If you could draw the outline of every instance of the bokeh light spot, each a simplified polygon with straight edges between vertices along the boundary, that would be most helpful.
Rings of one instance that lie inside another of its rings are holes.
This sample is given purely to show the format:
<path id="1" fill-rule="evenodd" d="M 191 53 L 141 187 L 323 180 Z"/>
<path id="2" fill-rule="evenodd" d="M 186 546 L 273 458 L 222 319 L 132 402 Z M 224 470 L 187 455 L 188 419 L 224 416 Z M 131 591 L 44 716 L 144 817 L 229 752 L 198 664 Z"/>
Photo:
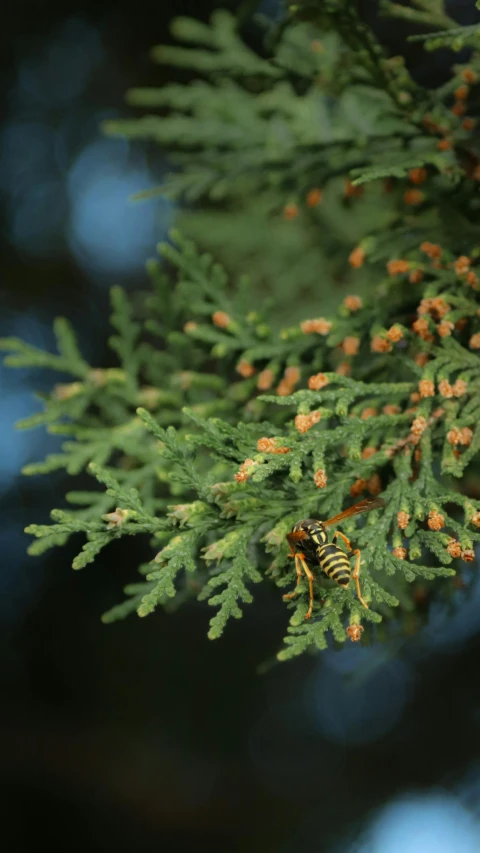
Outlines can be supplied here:
<path id="1" fill-rule="evenodd" d="M 32 388 L 33 376 L 35 372 L 35 388 L 43 388 L 47 382 L 32 369 L 12 369 L 0 363 L 0 385 L 2 392 L 2 404 L 0 408 L 0 497 L 10 489 L 14 481 L 21 476 L 21 468 L 29 462 L 43 458 L 45 454 L 58 449 L 59 437 L 47 434 L 45 429 L 26 431 L 15 429 L 15 422 L 30 416 L 41 409 L 41 405 L 32 398 Z M 21 338 L 34 346 L 47 349 L 52 347 L 51 334 L 38 319 L 28 313 L 4 318 L 9 332 L 14 336 Z M 49 388 L 51 384 L 51 374 L 46 378 Z"/>
<path id="2" fill-rule="evenodd" d="M 439 602 L 433 602 L 429 612 L 428 623 L 419 638 L 421 642 L 437 648 L 453 649 L 473 636 L 480 631 L 480 584 L 476 576 L 468 588 L 468 592 L 461 590 L 455 593 L 455 607 Z M 472 568 L 463 570 L 463 574 L 467 582 L 475 576 L 478 563 L 478 555 L 475 564 L 471 564 Z"/>
<path id="3" fill-rule="evenodd" d="M 324 736 L 336 742 L 358 744 L 374 742 L 388 733 L 400 719 L 410 694 L 411 680 L 411 670 L 402 660 L 391 660 L 366 667 L 362 678 L 361 661 L 358 662 L 359 672 L 348 678 L 341 670 L 322 665 L 315 674 L 310 687 L 313 694 L 315 720 Z M 347 662 L 346 671 L 353 671 L 354 658 L 347 649 Z"/>
<path id="4" fill-rule="evenodd" d="M 40 179 L 48 178 L 52 173 L 52 159 L 53 131 L 42 121 L 23 120 L 18 117 L 6 123 L 0 137 L 0 186 L 13 200 L 30 191 L 32 184 Z"/>
<path id="5" fill-rule="evenodd" d="M 262 717 L 258 719 L 252 729 L 249 740 L 249 751 L 251 760 L 265 787 L 275 792 L 297 795 L 305 787 L 315 786 L 319 794 L 330 789 L 334 781 L 340 777 L 344 769 L 344 752 L 336 746 L 331 745 L 318 737 L 318 733 L 312 730 L 312 719 L 301 701 L 279 704 L 272 708 Z"/>
<path id="6" fill-rule="evenodd" d="M 31 188 L 27 196 L 17 203 L 14 208 L 11 229 L 11 239 L 15 245 L 27 254 L 31 253 L 37 256 L 48 256 L 62 245 L 62 233 L 67 209 L 62 184 L 58 181 L 52 180 L 38 183 Z"/>
<path id="7" fill-rule="evenodd" d="M 61 25 L 41 58 L 32 58 L 24 62 L 19 70 L 17 92 L 17 100 L 44 107 L 61 106 L 78 97 L 84 89 L 94 68 L 103 60 L 104 52 L 99 33 L 83 20 L 72 18 Z"/>
<path id="8" fill-rule="evenodd" d="M 415 796 L 392 802 L 381 811 L 362 844 L 351 848 L 351 853 L 477 853 L 480 849 L 480 826 L 473 816 L 455 797 L 442 792 Z"/>
<path id="9" fill-rule="evenodd" d="M 112 272 L 118 275 L 131 273 L 143 267 L 145 257 L 152 253 L 157 242 L 165 236 L 171 220 L 171 205 L 165 198 L 151 203 L 135 203 L 129 198 L 132 194 L 155 185 L 146 166 L 128 166 L 125 155 L 125 145 L 112 140 L 99 140 L 88 146 L 75 162 L 71 170 L 68 182 L 71 210 L 69 237 L 70 246 L 79 263 L 89 271 Z"/>

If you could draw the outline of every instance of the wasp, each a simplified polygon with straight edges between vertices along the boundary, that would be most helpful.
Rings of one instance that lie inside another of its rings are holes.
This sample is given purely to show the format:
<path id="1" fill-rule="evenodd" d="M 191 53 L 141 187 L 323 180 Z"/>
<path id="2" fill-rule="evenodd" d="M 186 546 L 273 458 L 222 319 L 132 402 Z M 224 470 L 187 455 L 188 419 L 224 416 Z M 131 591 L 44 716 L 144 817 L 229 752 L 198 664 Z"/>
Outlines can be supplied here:
<path id="1" fill-rule="evenodd" d="M 328 577 L 343 587 L 347 587 L 351 578 L 355 581 L 359 601 L 368 610 L 368 606 L 361 594 L 359 578 L 360 571 L 361 553 L 359 549 L 353 549 L 349 539 L 339 531 L 334 532 L 331 544 L 328 540 L 327 528 L 337 524 L 347 518 L 385 506 L 383 498 L 369 498 L 361 501 L 337 515 L 325 521 L 306 519 L 297 522 L 286 538 L 290 546 L 290 557 L 294 558 L 297 578 L 297 588 L 304 573 L 308 579 L 310 603 L 305 619 L 311 618 L 314 598 L 313 589 L 314 575 L 310 566 L 320 566 Z M 339 536 L 344 542 L 348 552 L 343 551 L 336 543 Z M 291 593 L 283 596 L 283 600 L 290 600 L 297 595 L 298 589 Z M 352 574 L 349 560 L 354 556 L 357 558 Z M 300 544 L 301 551 L 295 548 Z"/>

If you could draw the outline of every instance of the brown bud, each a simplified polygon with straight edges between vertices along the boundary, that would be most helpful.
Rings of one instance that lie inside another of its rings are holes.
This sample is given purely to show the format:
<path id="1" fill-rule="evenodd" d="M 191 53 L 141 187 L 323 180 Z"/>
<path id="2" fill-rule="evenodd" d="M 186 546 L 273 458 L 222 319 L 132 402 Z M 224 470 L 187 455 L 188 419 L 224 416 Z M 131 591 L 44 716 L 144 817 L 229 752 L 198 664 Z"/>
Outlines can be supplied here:
<path id="1" fill-rule="evenodd" d="M 318 188 L 312 188 L 308 193 L 306 199 L 307 206 L 311 208 L 317 206 L 321 203 L 322 199 L 322 191 Z"/>
<path id="2" fill-rule="evenodd" d="M 413 422 L 411 427 L 411 431 L 414 436 L 420 436 L 424 431 L 427 427 L 427 422 L 424 416 L 418 416 Z"/>
<path id="3" fill-rule="evenodd" d="M 315 484 L 318 488 L 325 488 L 327 484 L 327 477 L 326 473 L 324 469 L 320 469 L 315 472 L 314 476 L 314 480 Z"/>
<path id="4" fill-rule="evenodd" d="M 257 388 L 260 390 L 269 390 L 273 383 L 274 379 L 274 375 L 272 371 L 267 368 L 259 373 L 257 380 Z"/>
<path id="5" fill-rule="evenodd" d="M 237 372 L 244 378 L 248 378 L 252 376 L 255 372 L 255 367 L 244 359 L 242 359 L 238 364 L 236 368 Z"/>
<path id="6" fill-rule="evenodd" d="M 440 395 L 445 398 L 450 398 L 454 395 L 453 389 L 448 380 L 444 379 L 439 382 L 438 386 L 438 390 Z"/>
<path id="7" fill-rule="evenodd" d="M 477 74 L 471 68 L 467 68 L 462 71 L 461 74 L 462 79 L 467 83 L 471 84 L 476 82 L 477 78 Z"/>
<path id="8" fill-rule="evenodd" d="M 378 335 L 372 339 L 370 348 L 372 352 L 382 353 L 385 352 L 391 352 L 392 348 L 390 341 Z"/>
<path id="9" fill-rule="evenodd" d="M 392 276 L 395 275 L 404 273 L 409 271 L 410 265 L 408 261 L 401 259 L 395 259 L 387 262 L 387 268 L 388 274 Z"/>
<path id="10" fill-rule="evenodd" d="M 462 275 L 466 274 L 469 270 L 471 262 L 470 258 L 462 255 L 458 257 L 454 263 L 454 269 L 457 275 Z"/>
<path id="11" fill-rule="evenodd" d="M 419 184 L 424 183 L 427 178 L 427 170 L 421 166 L 417 168 L 413 168 L 409 170 L 408 176 L 410 181 L 415 184 Z"/>
<path id="12" fill-rule="evenodd" d="M 457 379 L 453 386 L 452 390 L 454 397 L 460 397 L 467 393 L 468 386 L 466 381 L 462 379 Z"/>
<path id="13" fill-rule="evenodd" d="M 356 480 L 354 484 L 350 488 L 350 494 L 353 498 L 363 493 L 367 486 L 367 481 L 362 478 Z"/>
<path id="14" fill-rule="evenodd" d="M 440 246 L 436 244 L 433 244 L 427 241 L 425 241 L 421 244 L 420 249 L 432 259 L 439 259 L 442 254 L 442 250 Z"/>
<path id="15" fill-rule="evenodd" d="M 437 531 L 441 529 L 445 526 L 445 521 L 443 516 L 435 510 L 430 510 L 429 515 L 427 523 L 429 528 L 434 531 Z"/>
<path id="16" fill-rule="evenodd" d="M 360 641 L 364 628 L 359 624 L 353 622 L 346 630 L 347 635 L 352 642 L 356 642 Z"/>
<path id="17" fill-rule="evenodd" d="M 357 354 L 359 349 L 360 343 L 360 338 L 353 336 L 346 336 L 342 343 L 342 347 L 345 354 L 353 356 Z"/>
<path id="18" fill-rule="evenodd" d="M 332 326 L 332 323 L 323 318 L 318 318 L 304 321 L 299 325 L 301 325 L 301 329 L 304 334 L 310 334 L 315 333 L 319 334 L 324 335 L 328 334 Z"/>
<path id="19" fill-rule="evenodd" d="M 289 203 L 284 206 L 283 211 L 283 215 L 285 220 L 292 220 L 298 217 L 300 211 L 297 204 L 293 203 Z"/>
<path id="20" fill-rule="evenodd" d="M 350 265 L 354 268 L 358 268 L 362 266 L 364 262 L 365 258 L 365 253 L 364 249 L 360 247 L 356 247 L 349 255 L 349 261 Z"/>
<path id="21" fill-rule="evenodd" d="M 328 378 L 322 373 L 318 373 L 318 374 L 310 376 L 308 380 L 308 386 L 310 390 L 319 390 L 329 384 Z"/>
<path id="22" fill-rule="evenodd" d="M 257 440 L 257 450 L 260 452 L 275 452 L 276 446 L 275 439 L 271 438 L 264 437 Z"/>
<path id="23" fill-rule="evenodd" d="M 435 395 L 435 387 L 433 381 L 426 379 L 424 379 L 419 382 L 419 392 L 422 398 L 430 397 Z"/>
<path id="24" fill-rule="evenodd" d="M 462 560 L 466 562 L 473 562 L 475 558 L 475 554 L 473 550 L 471 549 L 466 549 L 462 552 L 461 556 Z"/>
<path id="25" fill-rule="evenodd" d="M 350 311 L 353 312 L 358 310 L 362 308 L 363 304 L 362 300 L 359 296 L 355 295 L 347 295 L 343 301 L 343 305 Z"/>
<path id="26" fill-rule="evenodd" d="M 469 92 L 469 87 L 466 85 L 462 85 L 455 89 L 453 94 L 456 100 L 466 100 L 468 96 Z"/>
<path id="27" fill-rule="evenodd" d="M 454 558 L 457 558 L 461 556 L 462 550 L 460 543 L 452 537 L 448 543 L 446 549 L 449 555 Z"/>
<path id="28" fill-rule="evenodd" d="M 422 191 L 415 189 L 410 189 L 405 192 L 403 198 L 406 205 L 412 206 L 416 206 L 420 204 L 424 201 L 425 195 Z"/>
<path id="29" fill-rule="evenodd" d="M 231 321 L 230 316 L 226 312 L 220 311 L 216 311 L 212 316 L 212 323 L 219 328 L 226 328 L 230 325 Z"/>
<path id="30" fill-rule="evenodd" d="M 367 488 L 370 494 L 374 496 L 378 495 L 382 490 L 382 484 L 379 475 L 375 472 L 369 479 L 367 483 Z"/>
<path id="31" fill-rule="evenodd" d="M 296 366 L 288 366 L 285 368 L 284 377 L 289 384 L 294 385 L 300 380 L 301 376 L 300 369 Z"/>
<path id="32" fill-rule="evenodd" d="M 393 548 L 392 555 L 402 560 L 406 559 L 408 553 L 406 548 L 402 547 L 398 547 L 394 549 Z"/>
<path id="33" fill-rule="evenodd" d="M 398 326 L 394 325 L 386 333 L 386 337 L 390 342 L 395 343 L 399 341 L 403 338 L 403 333 L 402 329 Z"/>
<path id="34" fill-rule="evenodd" d="M 437 331 L 440 337 L 445 337 L 450 336 L 454 328 L 454 324 L 450 321 L 442 321 L 437 327 Z"/>

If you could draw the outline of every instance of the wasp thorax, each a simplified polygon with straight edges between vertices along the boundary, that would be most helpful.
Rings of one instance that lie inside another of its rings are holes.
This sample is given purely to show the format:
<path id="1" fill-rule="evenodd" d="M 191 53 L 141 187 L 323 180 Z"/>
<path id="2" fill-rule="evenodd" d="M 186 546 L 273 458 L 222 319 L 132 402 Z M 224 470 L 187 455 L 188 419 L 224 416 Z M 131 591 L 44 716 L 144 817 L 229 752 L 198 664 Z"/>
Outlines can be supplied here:
<path id="1" fill-rule="evenodd" d="M 317 548 L 328 541 L 328 536 L 323 523 L 315 519 L 305 519 L 298 522 L 294 528 L 294 532 L 302 532 L 307 535 L 299 541 L 298 546 L 308 559 L 316 560 L 316 554 Z"/>

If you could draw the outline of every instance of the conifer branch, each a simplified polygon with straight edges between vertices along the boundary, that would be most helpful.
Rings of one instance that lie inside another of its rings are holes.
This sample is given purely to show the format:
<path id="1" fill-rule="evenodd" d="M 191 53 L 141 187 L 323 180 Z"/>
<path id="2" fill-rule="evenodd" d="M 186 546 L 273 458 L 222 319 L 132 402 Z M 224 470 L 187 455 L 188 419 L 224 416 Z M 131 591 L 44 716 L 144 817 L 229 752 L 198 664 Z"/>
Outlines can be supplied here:
<path id="1" fill-rule="evenodd" d="M 40 553 L 80 533 L 84 541 L 73 568 L 87 566 L 112 540 L 141 534 L 151 543 L 152 561 L 139 567 L 141 581 L 125 587 L 126 599 L 103 616 L 107 623 L 135 611 L 143 617 L 160 606 L 173 609 L 194 595 L 216 609 L 208 635 L 215 640 L 252 600 L 256 583 L 267 581 L 289 610 L 290 620 L 279 660 L 348 640 L 383 638 L 410 630 L 420 582 L 432 597 L 451 601 L 480 540 L 480 496 L 476 487 L 480 446 L 480 302 L 477 187 L 480 175 L 470 88 L 480 73 L 477 47 L 468 66 L 456 65 L 450 82 L 432 94 L 414 83 L 400 60 L 388 56 L 347 0 L 298 3 L 283 27 L 272 60 L 260 56 L 244 44 L 236 21 L 228 12 L 216 13 L 208 25 L 182 18 L 173 23 L 173 35 L 187 46 L 155 49 L 153 58 L 199 72 L 193 85 L 132 90 L 129 103 L 164 113 L 106 125 L 106 132 L 156 140 L 167 147 L 177 170 L 159 191 L 200 205 L 179 217 L 197 242 L 176 228 L 147 265 L 152 287 L 138 317 L 122 289 L 112 289 L 112 345 L 119 365 L 106 369 L 85 363 L 68 322 L 55 320 L 58 354 L 47 353 L 11 337 L 0 342 L 10 366 L 45 368 L 72 376 L 41 397 L 44 409 L 18 425 L 25 428 L 43 425 L 65 439 L 59 451 L 24 469 L 31 476 L 64 468 L 72 477 L 86 469 L 97 481 L 97 489 L 67 493 L 68 510 L 53 510 L 51 525 L 30 525 L 31 553 Z M 357 502 L 381 495 L 385 505 L 369 504 L 370 514 L 342 516 L 337 528 L 354 551 L 346 587 L 330 579 L 318 552 L 292 554 L 286 538 L 302 519 L 330 520 Z M 407 14 L 417 23 L 432 23 L 425 45 L 474 43 L 475 27 L 452 33 L 441 2 L 418 0 Z M 318 27 L 322 41 L 314 40 L 300 17 Z M 339 299 L 334 291 L 347 284 L 354 292 Z M 396 3 L 383 3 L 383 9 L 402 16 Z M 231 277 L 232 267 L 249 273 Z M 266 249 L 275 233 L 275 252 Z"/>

